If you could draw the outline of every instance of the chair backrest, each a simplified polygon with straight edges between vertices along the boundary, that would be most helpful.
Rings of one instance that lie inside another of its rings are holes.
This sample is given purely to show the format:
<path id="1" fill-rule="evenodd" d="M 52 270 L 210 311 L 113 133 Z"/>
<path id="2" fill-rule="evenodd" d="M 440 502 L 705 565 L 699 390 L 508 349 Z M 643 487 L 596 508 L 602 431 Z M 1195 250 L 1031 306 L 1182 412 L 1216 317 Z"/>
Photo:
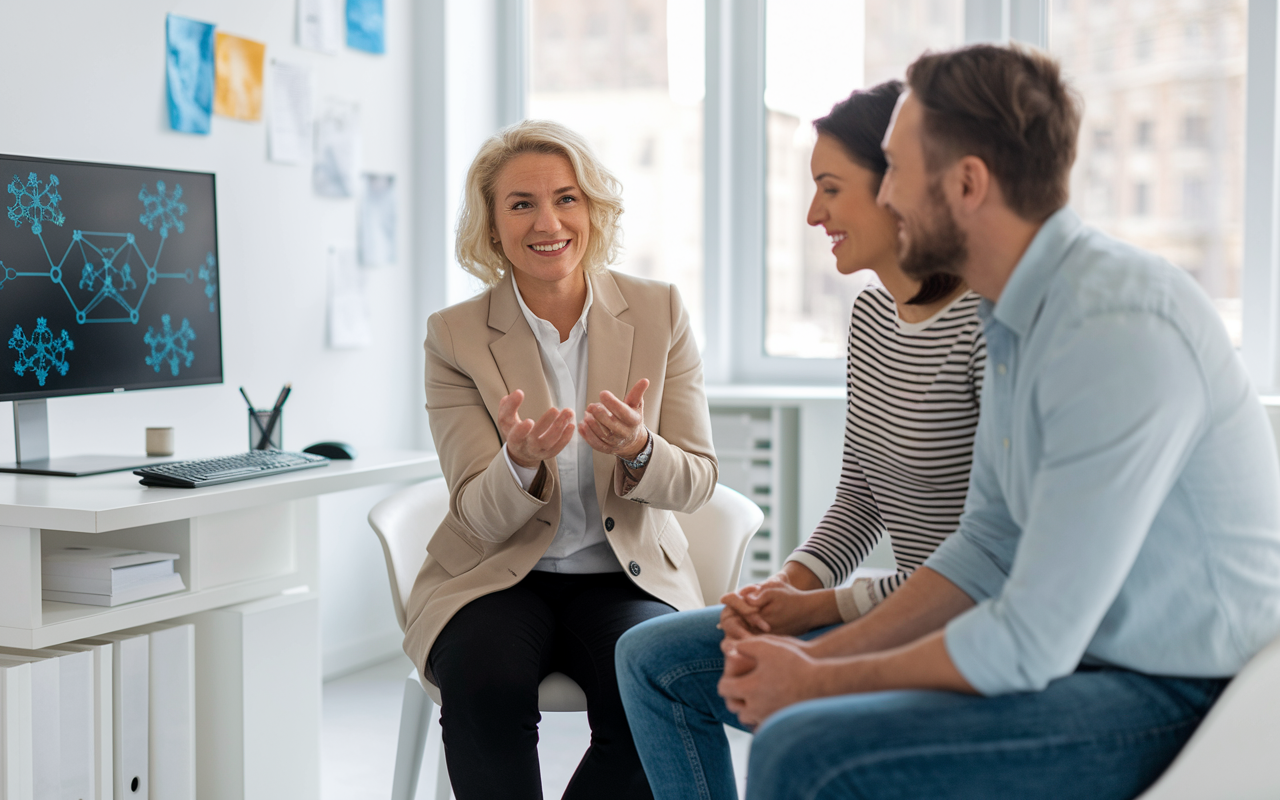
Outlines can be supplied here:
<path id="1" fill-rule="evenodd" d="M 1141 796 L 1140 800 L 1177 800 L 1194 797 L 1232 798 L 1236 800 L 1268 800 L 1280 797 L 1280 770 L 1277 766 L 1277 756 L 1280 752 L 1280 726 L 1276 719 L 1280 704 L 1280 639 L 1276 639 L 1252 659 L 1232 681 L 1178 756 L 1153 787 Z"/>
<path id="2" fill-rule="evenodd" d="M 699 577 L 705 604 L 709 606 L 719 602 L 720 597 L 736 588 L 749 540 L 757 532 L 764 520 L 763 512 L 756 504 L 740 493 L 721 484 L 717 484 L 711 500 L 693 514 L 676 513 L 675 517 L 684 531 L 689 542 L 688 554 Z"/>
<path id="3" fill-rule="evenodd" d="M 403 489 L 380 501 L 370 512 L 368 518 L 383 547 L 397 621 L 403 630 L 405 626 L 405 608 L 416 576 L 426 555 L 427 543 L 448 512 L 449 494 L 443 478 L 436 478 Z M 693 514 L 676 513 L 676 517 L 689 540 L 689 555 L 699 577 L 705 604 L 715 604 L 723 594 L 735 588 L 749 540 L 763 522 L 763 514 L 758 506 L 741 494 L 723 485 L 717 485 L 710 501 Z"/>
<path id="4" fill-rule="evenodd" d="M 403 630 L 406 624 L 405 611 L 411 589 L 425 557 L 428 542 L 447 514 L 449 506 L 449 494 L 445 479 L 441 477 L 425 481 L 401 490 L 385 498 L 373 507 L 368 516 L 369 523 L 381 541 L 386 561 L 393 603 L 398 623 Z"/>

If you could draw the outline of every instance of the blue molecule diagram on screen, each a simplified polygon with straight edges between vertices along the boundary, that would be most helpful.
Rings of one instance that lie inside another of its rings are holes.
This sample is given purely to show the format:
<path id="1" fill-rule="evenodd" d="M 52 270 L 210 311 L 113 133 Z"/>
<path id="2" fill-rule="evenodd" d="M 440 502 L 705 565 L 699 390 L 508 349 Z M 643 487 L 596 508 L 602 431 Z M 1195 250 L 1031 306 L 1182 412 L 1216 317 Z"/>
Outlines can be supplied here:
<path id="1" fill-rule="evenodd" d="M 42 186 L 35 172 L 28 174 L 26 185 L 22 184 L 18 176 L 14 176 L 8 187 L 8 191 L 15 196 L 15 203 L 8 208 L 8 218 L 19 228 L 24 221 L 30 222 L 34 234 L 39 235 L 42 229 L 42 222 L 48 221 L 60 227 L 66 219 L 57 206 L 62 197 L 55 189 L 59 184 L 57 176 L 51 175 L 48 182 Z"/>
<path id="2" fill-rule="evenodd" d="M 196 334 L 191 328 L 188 320 L 184 318 L 181 327 L 175 332 L 171 327 L 171 318 L 168 313 L 161 316 L 162 331 L 158 333 L 150 325 L 143 341 L 151 347 L 151 355 L 146 357 L 146 363 L 159 372 L 162 364 L 167 363 L 173 376 L 179 375 L 179 360 L 185 361 L 184 366 L 191 367 L 195 354 L 188 349 L 188 344 L 196 338 Z"/>
<path id="3" fill-rule="evenodd" d="M 25 269 L 6 268 L 0 261 L 0 291 L 15 280 L 40 278 L 57 285 L 71 307 L 76 323 L 139 324 L 148 292 L 161 281 L 180 281 L 191 285 L 199 275 L 210 312 L 216 312 L 218 271 L 216 258 L 211 251 L 197 269 L 162 270 L 162 254 L 171 234 L 183 234 L 185 227 L 182 217 L 188 212 L 181 185 L 166 186 L 165 181 L 156 181 L 153 189 L 144 183 L 137 196 L 143 207 L 137 221 L 159 237 L 153 256 L 147 257 L 133 232 L 72 230 L 69 245 L 57 256 L 57 244 L 46 240 L 45 224 L 62 228 L 67 218 L 60 208 L 59 177 L 51 173 L 44 182 L 36 172 L 30 172 L 25 181 L 15 174 L 7 187 L 13 203 L 7 208 L 7 217 L 19 230 L 26 224 L 38 239 L 49 268 L 30 271 L 35 264 L 24 264 Z M 52 370 L 65 377 L 69 368 L 64 355 L 74 347 L 65 329 L 56 339 L 42 316 L 28 339 L 18 325 L 8 346 L 19 353 L 13 368 L 18 375 L 34 372 L 41 387 Z M 165 364 L 175 378 L 182 367 L 191 367 L 196 355 L 189 345 L 197 336 L 185 317 L 177 331 L 171 328 L 171 315 L 162 314 L 160 331 L 149 325 L 143 340 L 151 349 L 144 362 L 158 373 Z"/>
<path id="4" fill-rule="evenodd" d="M 62 330 L 56 339 L 47 325 L 47 320 L 41 316 L 37 321 L 36 326 L 29 338 L 24 333 L 21 325 L 16 325 L 7 347 L 18 352 L 18 357 L 14 364 L 14 370 L 17 375 L 21 376 L 30 371 L 34 372 L 40 386 L 44 386 L 48 375 L 51 369 L 64 376 L 68 373 L 69 369 L 65 353 L 74 350 L 74 344 L 66 330 Z"/>
<path id="5" fill-rule="evenodd" d="M 172 194 L 166 195 L 166 187 L 164 181 L 158 181 L 156 194 L 150 194 L 144 185 L 137 198 L 144 203 L 144 212 L 139 219 L 152 232 L 159 221 L 161 238 L 167 238 L 169 228 L 173 227 L 179 233 L 184 232 L 184 225 L 180 218 L 187 210 L 187 205 L 181 202 L 182 190 L 181 185 L 176 185 Z"/>
<path id="6" fill-rule="evenodd" d="M 198 278 L 206 283 L 204 292 L 209 301 L 209 312 L 216 313 L 217 273 L 216 259 L 212 253 L 208 253 L 204 264 L 199 267 Z M 0 277 L 0 286 L 4 278 Z"/>

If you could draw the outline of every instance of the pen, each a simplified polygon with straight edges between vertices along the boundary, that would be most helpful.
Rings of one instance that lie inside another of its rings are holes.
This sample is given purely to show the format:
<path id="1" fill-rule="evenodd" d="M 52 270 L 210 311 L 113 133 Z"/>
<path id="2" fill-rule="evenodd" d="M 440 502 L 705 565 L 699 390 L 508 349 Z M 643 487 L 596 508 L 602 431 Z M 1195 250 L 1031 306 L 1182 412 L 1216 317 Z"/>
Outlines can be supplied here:
<path id="1" fill-rule="evenodd" d="M 282 389 L 278 397 L 266 424 L 256 449 L 267 449 L 270 441 L 270 437 L 278 420 L 283 406 L 291 392 L 291 383 L 286 383 Z"/>
<path id="2" fill-rule="evenodd" d="M 252 403 L 243 387 L 239 387 L 239 392 L 245 400 L 251 413 L 251 417 L 260 434 L 264 433 L 263 425 L 256 412 L 257 411 Z"/>

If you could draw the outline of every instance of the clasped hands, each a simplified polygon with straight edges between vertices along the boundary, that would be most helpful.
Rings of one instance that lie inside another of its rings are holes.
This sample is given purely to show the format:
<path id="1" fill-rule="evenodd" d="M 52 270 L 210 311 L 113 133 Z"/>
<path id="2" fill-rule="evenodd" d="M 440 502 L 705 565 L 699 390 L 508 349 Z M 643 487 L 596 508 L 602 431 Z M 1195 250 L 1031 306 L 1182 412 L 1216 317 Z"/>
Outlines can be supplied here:
<path id="1" fill-rule="evenodd" d="M 754 728 L 775 712 L 791 704 L 815 696 L 814 673 L 818 662 L 807 652 L 807 644 L 794 636 L 839 620 L 838 611 L 834 620 L 823 604 L 832 602 L 816 591 L 806 591 L 796 587 L 786 570 L 762 582 L 725 595 L 720 599 L 724 605 L 719 626 L 724 633 L 721 648 L 725 656 L 725 668 L 717 689 L 729 708 L 746 725 Z"/>
<path id="2" fill-rule="evenodd" d="M 575 426 L 574 411 L 570 408 L 550 408 L 537 420 L 519 417 L 519 409 L 524 399 L 524 391 L 517 390 L 503 397 L 499 403 L 498 427 L 505 441 L 509 457 L 518 466 L 534 469 L 543 461 L 558 455 L 572 439 L 575 429 L 594 450 L 633 461 L 645 448 L 649 435 L 643 420 L 643 396 L 650 384 L 649 379 L 640 379 L 621 400 L 608 390 L 600 392 L 600 401 L 586 406 L 583 420 Z"/>

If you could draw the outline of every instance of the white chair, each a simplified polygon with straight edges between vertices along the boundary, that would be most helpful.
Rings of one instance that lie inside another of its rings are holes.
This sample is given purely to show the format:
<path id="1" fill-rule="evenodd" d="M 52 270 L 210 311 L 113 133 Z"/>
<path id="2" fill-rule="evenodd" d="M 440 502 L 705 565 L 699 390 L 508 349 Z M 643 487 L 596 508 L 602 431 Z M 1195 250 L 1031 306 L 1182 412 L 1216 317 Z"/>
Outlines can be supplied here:
<path id="1" fill-rule="evenodd" d="M 688 555 L 697 571 L 706 605 L 717 603 L 722 595 L 735 589 L 749 539 L 763 523 L 763 512 L 742 494 L 718 484 L 709 503 L 693 514 L 675 514 L 689 541 Z M 405 607 L 412 587 L 425 556 L 427 542 L 447 513 L 449 498 L 444 478 L 438 478 L 401 490 L 378 503 L 369 513 L 369 523 L 381 541 L 387 566 L 394 609 L 401 628 L 405 628 Z M 441 703 L 437 687 L 420 679 L 415 668 L 405 682 L 392 795 L 392 800 L 412 800 L 416 792 L 433 705 Z M 552 673 L 539 685 L 539 711 L 586 711 L 586 697 L 574 681 L 562 673 Z M 438 753 L 436 800 L 449 800 L 450 788 L 442 745 Z"/>
<path id="2" fill-rule="evenodd" d="M 1273 800 L 1280 797 L 1280 639 L 1276 639 L 1252 659 L 1232 681 L 1178 756 L 1161 777 L 1139 800 L 1199 800 L 1203 798 L 1230 798 L 1234 800 Z"/>

